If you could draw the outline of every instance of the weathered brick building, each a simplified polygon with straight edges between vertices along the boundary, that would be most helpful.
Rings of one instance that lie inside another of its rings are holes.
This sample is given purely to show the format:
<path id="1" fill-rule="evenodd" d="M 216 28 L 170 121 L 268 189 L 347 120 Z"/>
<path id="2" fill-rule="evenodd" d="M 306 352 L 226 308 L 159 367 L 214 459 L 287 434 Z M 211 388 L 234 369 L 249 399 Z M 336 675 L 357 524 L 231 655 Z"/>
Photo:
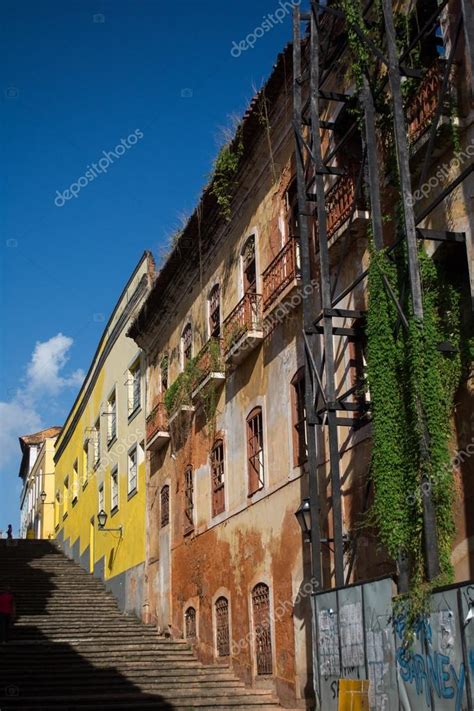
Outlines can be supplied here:
<path id="1" fill-rule="evenodd" d="M 278 58 L 272 74 L 245 114 L 234 141 L 220 154 L 213 179 L 177 241 L 129 333 L 147 354 L 147 503 L 146 618 L 164 632 L 192 640 L 202 660 L 229 663 L 248 684 L 273 685 L 284 705 L 309 704 L 312 695 L 311 554 L 294 514 L 309 493 L 308 450 L 317 452 L 311 474 L 317 486 L 320 537 L 318 588 L 328 588 L 338 582 L 337 540 L 341 545 L 344 584 L 400 573 L 366 516 L 371 504 L 370 465 L 372 446 L 369 391 L 363 388 L 366 366 L 365 316 L 368 306 L 366 273 L 370 258 L 371 209 L 366 138 L 348 100 L 355 90 L 347 71 L 348 55 L 344 55 L 344 30 L 336 20 L 336 55 L 328 51 L 323 68 L 327 75 L 322 150 L 330 169 L 323 170 L 330 290 L 334 298 L 333 355 L 338 417 L 337 453 L 339 458 L 340 495 L 336 493 L 323 403 L 315 397 L 308 423 L 308 364 L 304 347 L 316 360 L 319 346 L 310 344 L 323 330 L 319 234 L 314 218 L 316 172 L 309 175 L 305 210 L 298 204 L 294 115 L 293 47 L 288 47 Z M 457 107 L 457 164 L 451 134 L 452 120 L 440 113 L 436 144 L 425 176 L 441 199 L 418 224 L 430 255 L 443 262 L 460 292 L 463 329 L 469 329 L 474 279 L 472 236 L 473 173 L 456 182 L 456 176 L 472 162 L 472 77 L 466 63 L 467 48 L 463 37 L 455 46 L 454 72 L 450 75 L 452 99 Z M 406 99 L 406 126 L 413 186 L 437 109 L 443 68 L 452 47 L 460 10 L 452 4 L 422 37 L 420 60 L 423 73 L 418 90 Z M 470 454 L 452 461 L 459 497 L 455 504 L 456 529 L 452 559 L 457 581 L 472 578 L 474 550 L 472 468 Z M 385 247 L 396 243 L 395 210 L 398 188 L 391 179 L 386 134 L 377 127 Z M 472 440 L 472 380 L 465 373 L 457 393 L 451 451 L 468 453 Z M 448 165 L 446 179 L 455 185 L 443 198 L 443 181 L 435 177 L 441 163 Z M 308 220 L 307 249 L 300 243 L 302 220 Z M 302 39 L 303 67 L 308 67 L 309 41 Z M 312 332 L 303 316 L 303 308 L 314 313 Z M 418 21 L 423 22 L 429 9 L 419 4 Z M 228 171 L 225 162 L 235 158 L 237 171 Z M 422 211 L 428 198 L 421 192 L 417 200 Z M 302 102 L 308 98 L 308 86 L 302 86 Z"/>

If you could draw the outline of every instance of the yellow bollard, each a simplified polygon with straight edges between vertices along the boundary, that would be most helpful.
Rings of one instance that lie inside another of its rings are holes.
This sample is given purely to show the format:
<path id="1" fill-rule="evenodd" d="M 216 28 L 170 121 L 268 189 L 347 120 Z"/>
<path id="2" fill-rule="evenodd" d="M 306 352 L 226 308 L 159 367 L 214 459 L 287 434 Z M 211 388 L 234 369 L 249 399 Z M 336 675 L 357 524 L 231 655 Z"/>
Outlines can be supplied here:
<path id="1" fill-rule="evenodd" d="M 369 680 L 339 679 L 338 711 L 369 711 Z"/>

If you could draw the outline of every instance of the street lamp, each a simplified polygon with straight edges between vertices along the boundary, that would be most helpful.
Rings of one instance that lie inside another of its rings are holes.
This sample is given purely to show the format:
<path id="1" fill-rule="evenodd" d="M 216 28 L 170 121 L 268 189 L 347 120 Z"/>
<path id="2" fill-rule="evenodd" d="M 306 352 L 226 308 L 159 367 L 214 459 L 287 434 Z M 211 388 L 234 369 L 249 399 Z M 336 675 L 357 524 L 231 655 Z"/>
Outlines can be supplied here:
<path id="1" fill-rule="evenodd" d="M 102 508 L 97 515 L 98 530 L 106 532 L 116 531 L 120 532 L 121 537 L 123 533 L 123 526 L 121 525 L 115 528 L 105 528 L 108 518 L 107 514 Z"/>
<path id="2" fill-rule="evenodd" d="M 47 497 L 47 493 L 43 490 L 40 495 L 41 500 L 44 505 L 45 502 Z"/>
<path id="3" fill-rule="evenodd" d="M 301 528 L 306 540 L 311 540 L 311 509 L 310 502 L 309 498 L 303 499 L 299 508 L 295 513 L 295 515 Z"/>

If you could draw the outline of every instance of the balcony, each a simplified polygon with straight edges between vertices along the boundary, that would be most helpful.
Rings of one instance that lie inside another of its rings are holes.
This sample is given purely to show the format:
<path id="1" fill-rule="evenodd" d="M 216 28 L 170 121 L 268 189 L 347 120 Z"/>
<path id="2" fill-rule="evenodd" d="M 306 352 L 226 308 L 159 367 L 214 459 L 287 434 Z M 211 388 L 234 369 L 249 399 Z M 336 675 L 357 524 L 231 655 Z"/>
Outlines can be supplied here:
<path id="1" fill-rule="evenodd" d="M 223 341 L 224 357 L 226 362 L 230 364 L 237 364 L 243 361 L 253 349 L 257 347 L 263 338 L 262 301 L 262 296 L 248 291 L 225 320 L 223 326 L 224 337 Z"/>
<path id="2" fill-rule="evenodd" d="M 224 382 L 225 378 L 224 365 L 224 361 L 222 355 L 222 343 L 220 338 L 212 338 L 209 339 L 196 358 L 194 367 L 195 371 L 195 376 L 193 385 L 192 398 L 193 402 L 200 394 L 202 396 L 214 387 Z"/>
<path id="3" fill-rule="evenodd" d="M 146 434 L 147 448 L 151 450 L 157 450 L 166 445 L 170 438 L 170 435 L 168 429 L 168 420 L 166 410 L 164 403 L 158 403 L 153 409 L 146 419 Z"/>
<path id="4" fill-rule="evenodd" d="M 438 60 L 430 67 L 411 100 L 408 106 L 407 111 L 408 139 L 411 145 L 415 144 L 428 130 L 438 107 L 439 93 L 443 82 L 444 64 L 442 60 Z M 444 115 L 449 115 L 449 107 L 448 104 L 443 109 Z"/>
<path id="5" fill-rule="evenodd" d="M 326 193 L 325 200 L 327 219 L 327 234 L 328 240 L 333 239 L 352 215 L 351 226 L 355 226 L 361 220 L 365 221 L 369 218 L 369 214 L 366 209 L 366 205 L 362 195 L 356 195 L 356 189 L 357 183 L 356 172 L 352 170 L 348 174 L 344 175 L 337 179 L 330 189 Z"/>
<path id="6" fill-rule="evenodd" d="M 264 312 L 274 307 L 286 297 L 289 297 L 294 288 L 299 284 L 300 274 L 300 262 L 299 243 L 296 238 L 292 238 L 284 246 L 263 273 L 263 308 Z"/>

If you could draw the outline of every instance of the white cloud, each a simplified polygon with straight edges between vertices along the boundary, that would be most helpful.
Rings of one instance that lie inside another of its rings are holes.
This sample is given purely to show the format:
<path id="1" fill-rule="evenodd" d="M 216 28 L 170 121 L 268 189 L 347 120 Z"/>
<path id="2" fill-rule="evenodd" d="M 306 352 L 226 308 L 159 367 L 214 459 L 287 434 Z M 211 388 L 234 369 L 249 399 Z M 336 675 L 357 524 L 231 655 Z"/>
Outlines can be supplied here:
<path id="1" fill-rule="evenodd" d="M 60 333 L 46 341 L 37 342 L 26 370 L 26 376 L 10 401 L 0 402 L 0 466 L 2 467 L 19 458 L 18 436 L 34 432 L 61 423 L 45 421 L 39 410 L 44 413 L 44 406 L 50 404 L 53 397 L 59 395 L 62 390 L 71 387 L 80 387 L 84 377 L 83 370 L 77 370 L 67 376 L 62 372 L 68 362 L 70 349 L 73 344 L 73 339 Z"/>
<path id="2" fill-rule="evenodd" d="M 59 393 L 63 388 L 80 385 L 84 377 L 82 370 L 78 370 L 67 377 L 63 377 L 60 372 L 65 366 L 68 360 L 68 353 L 73 343 L 73 339 L 60 333 L 45 342 L 37 342 L 27 369 L 27 390 L 32 393 L 40 392 L 55 395 Z"/>

